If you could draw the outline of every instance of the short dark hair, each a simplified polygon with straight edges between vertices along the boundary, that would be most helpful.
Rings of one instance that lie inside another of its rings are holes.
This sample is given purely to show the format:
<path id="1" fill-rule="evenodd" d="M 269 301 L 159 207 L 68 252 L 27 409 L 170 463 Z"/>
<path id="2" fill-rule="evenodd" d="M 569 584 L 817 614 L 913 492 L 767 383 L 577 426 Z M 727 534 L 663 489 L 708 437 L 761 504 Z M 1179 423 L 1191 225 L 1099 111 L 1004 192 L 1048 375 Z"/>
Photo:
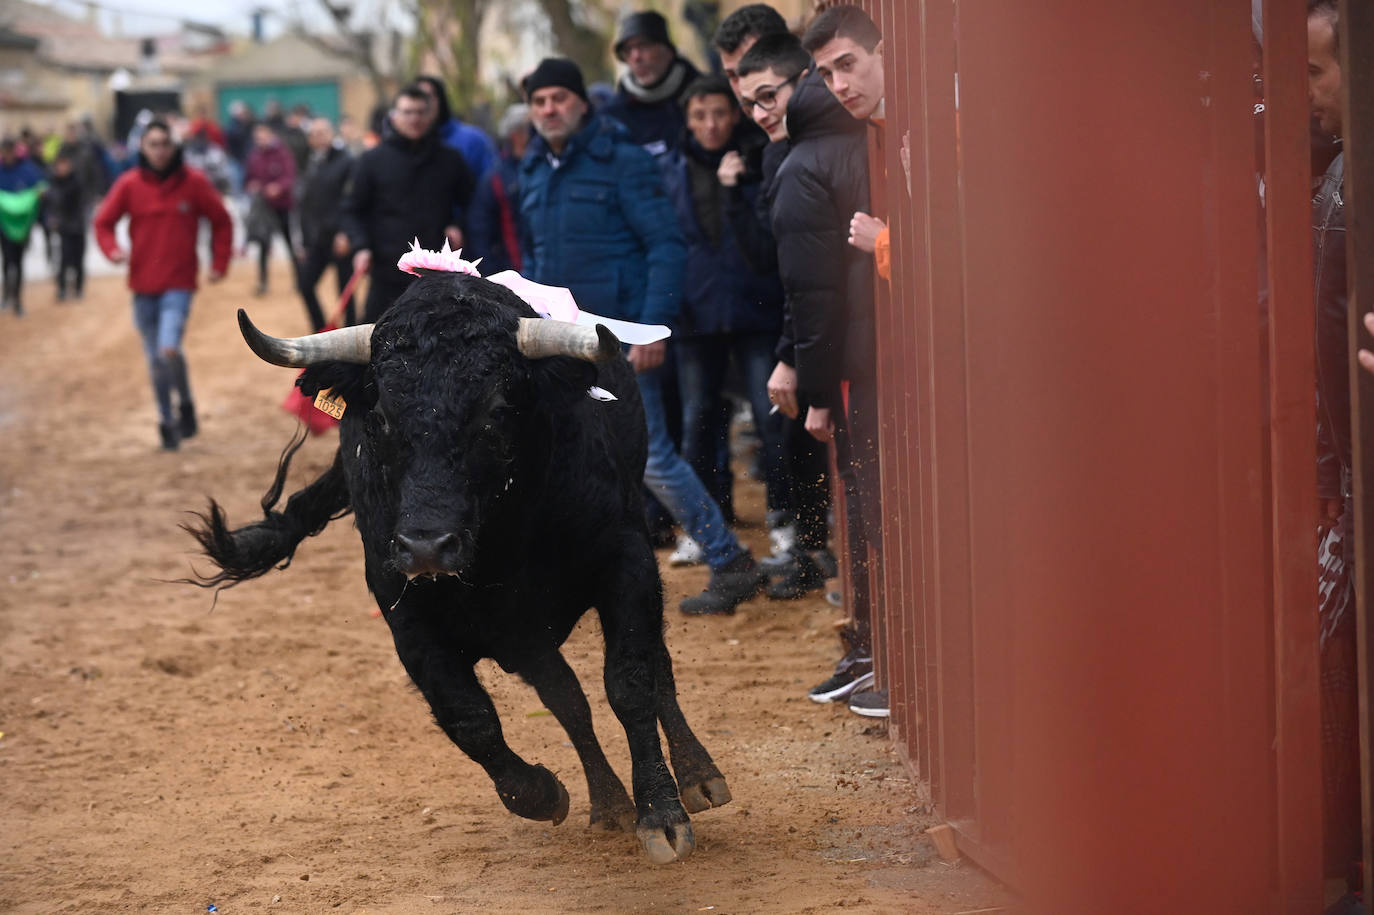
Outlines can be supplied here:
<path id="1" fill-rule="evenodd" d="M 169 123 L 165 120 L 159 118 L 155 118 L 147 123 L 144 127 L 143 134 L 145 135 L 149 132 L 155 130 L 160 130 L 172 137 L 172 132 Z"/>
<path id="2" fill-rule="evenodd" d="M 1307 18 L 1320 17 L 1326 19 L 1331 26 L 1334 38 L 1333 45 L 1333 54 L 1339 54 L 1340 48 L 1340 29 L 1339 4 L 1338 0 L 1307 0 Z"/>
<path id="3" fill-rule="evenodd" d="M 429 105 L 431 98 L 424 88 L 414 81 L 399 90 L 396 94 L 393 100 L 393 106 L 403 98 L 407 98 L 423 102 L 427 105 Z"/>
<path id="4" fill-rule="evenodd" d="M 740 61 L 736 72 L 742 77 L 766 70 L 771 70 L 789 79 L 811 66 L 811 57 L 803 48 L 798 38 L 788 32 L 760 37 Z"/>
<path id="5" fill-rule="evenodd" d="M 722 21 L 712 39 L 712 44 L 720 51 L 734 53 L 747 37 L 761 38 L 768 35 L 789 32 L 786 21 L 778 11 L 764 3 L 753 3 L 741 7 L 733 12 Z"/>
<path id="6" fill-rule="evenodd" d="M 848 38 L 858 44 L 871 54 L 882 39 L 881 31 L 864 10 L 853 5 L 836 5 L 822 12 L 808 27 L 802 39 L 802 46 L 812 55 L 820 48 L 840 37 Z"/>
<path id="7" fill-rule="evenodd" d="M 684 111 L 691 99 L 714 95 L 721 95 L 726 97 L 732 107 L 738 107 L 738 102 L 728 82 L 724 77 L 713 75 L 706 75 L 697 79 L 687 86 L 681 97 L 681 106 Z"/>

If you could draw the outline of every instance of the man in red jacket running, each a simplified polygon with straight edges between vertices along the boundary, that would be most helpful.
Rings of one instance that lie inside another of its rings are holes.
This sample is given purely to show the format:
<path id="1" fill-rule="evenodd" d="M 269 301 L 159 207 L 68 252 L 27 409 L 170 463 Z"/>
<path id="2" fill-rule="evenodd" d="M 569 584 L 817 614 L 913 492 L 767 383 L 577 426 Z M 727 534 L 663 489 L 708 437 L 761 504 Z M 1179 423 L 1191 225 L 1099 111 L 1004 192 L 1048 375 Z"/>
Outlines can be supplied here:
<path id="1" fill-rule="evenodd" d="M 208 280 L 218 282 L 227 269 L 232 243 L 232 223 L 215 188 L 204 175 L 186 166 L 165 122 L 151 121 L 142 133 L 138 166 L 118 178 L 93 220 L 97 240 L 106 257 L 117 263 L 129 262 L 129 286 L 134 294 L 134 319 L 141 335 L 159 411 L 159 428 L 163 450 L 176 450 L 181 440 L 196 435 L 197 423 L 181 342 L 197 280 L 198 266 L 196 244 L 199 219 L 208 218 L 212 229 L 212 264 Z M 114 226 L 127 214 L 129 218 L 130 253 L 119 249 Z M 180 412 L 173 412 L 172 392 L 176 388 Z"/>

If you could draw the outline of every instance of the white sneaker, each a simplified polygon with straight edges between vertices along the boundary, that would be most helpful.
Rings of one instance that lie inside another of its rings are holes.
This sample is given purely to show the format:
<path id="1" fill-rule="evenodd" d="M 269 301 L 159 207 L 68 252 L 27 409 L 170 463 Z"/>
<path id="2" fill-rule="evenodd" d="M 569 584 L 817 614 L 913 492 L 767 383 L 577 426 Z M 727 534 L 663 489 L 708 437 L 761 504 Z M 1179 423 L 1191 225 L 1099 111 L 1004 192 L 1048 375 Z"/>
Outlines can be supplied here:
<path id="1" fill-rule="evenodd" d="M 687 534 L 680 534 L 675 548 L 668 558 L 669 565 L 675 567 L 698 565 L 703 562 L 704 554 L 699 544 Z"/>

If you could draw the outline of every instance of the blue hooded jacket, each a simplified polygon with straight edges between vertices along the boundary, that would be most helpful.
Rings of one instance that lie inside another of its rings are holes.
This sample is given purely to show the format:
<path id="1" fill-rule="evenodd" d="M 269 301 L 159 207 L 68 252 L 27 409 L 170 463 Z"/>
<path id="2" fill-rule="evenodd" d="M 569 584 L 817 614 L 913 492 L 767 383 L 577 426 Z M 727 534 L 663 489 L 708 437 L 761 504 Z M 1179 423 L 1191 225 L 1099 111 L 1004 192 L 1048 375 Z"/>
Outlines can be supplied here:
<path id="1" fill-rule="evenodd" d="M 718 197 L 720 235 L 718 246 L 713 246 L 700 224 L 693 200 L 689 157 L 696 157 L 713 172 L 723 152 L 708 154 L 691 137 L 663 162 L 665 186 L 683 228 L 688 251 L 682 310 L 675 328 L 679 335 L 769 333 L 776 338 L 782 327 L 783 290 L 777 273 L 757 274 L 743 255 L 727 212 L 732 195 L 721 186 Z M 751 208 L 761 188 L 759 182 L 742 183 L 739 190 Z"/>
<path id="2" fill-rule="evenodd" d="M 536 134 L 521 163 L 520 214 L 524 275 L 535 282 L 570 288 L 580 308 L 602 316 L 653 324 L 671 324 L 680 312 L 686 247 L 677 216 L 664 190 L 659 170 L 652 156 L 631 141 L 625 128 L 614 120 L 592 115 L 568 140 L 561 156 L 553 159 L 548 143 Z"/>

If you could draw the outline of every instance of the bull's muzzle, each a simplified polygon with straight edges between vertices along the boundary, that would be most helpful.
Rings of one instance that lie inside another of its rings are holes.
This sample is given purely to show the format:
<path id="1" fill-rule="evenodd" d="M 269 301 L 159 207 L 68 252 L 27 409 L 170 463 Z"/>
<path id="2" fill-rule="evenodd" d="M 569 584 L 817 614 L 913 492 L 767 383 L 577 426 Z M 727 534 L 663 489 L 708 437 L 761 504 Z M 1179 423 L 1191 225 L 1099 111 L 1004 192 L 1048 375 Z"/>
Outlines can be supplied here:
<path id="1" fill-rule="evenodd" d="M 392 544 L 393 560 L 398 570 L 409 578 L 421 576 L 454 575 L 460 571 L 461 553 L 461 539 L 453 533 L 424 531 L 396 532 Z"/>

